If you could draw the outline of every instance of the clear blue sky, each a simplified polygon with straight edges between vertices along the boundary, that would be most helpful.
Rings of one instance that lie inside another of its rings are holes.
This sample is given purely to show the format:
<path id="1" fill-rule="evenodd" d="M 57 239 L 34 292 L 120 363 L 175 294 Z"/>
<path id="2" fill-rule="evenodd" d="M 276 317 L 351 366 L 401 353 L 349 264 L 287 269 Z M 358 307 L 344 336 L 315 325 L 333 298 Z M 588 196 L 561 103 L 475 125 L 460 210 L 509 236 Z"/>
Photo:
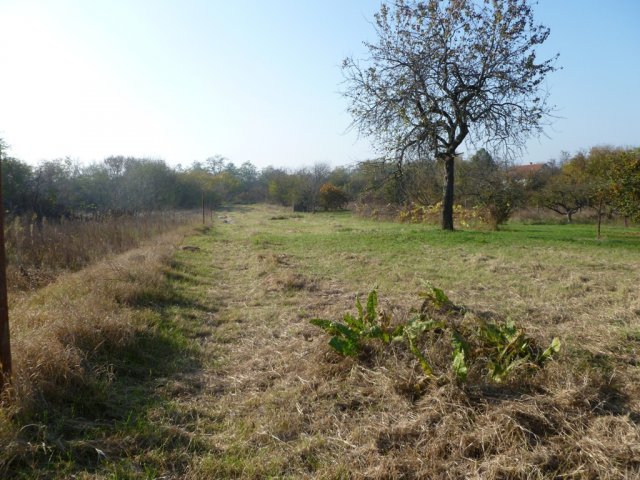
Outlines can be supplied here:
<path id="1" fill-rule="evenodd" d="M 0 0 L 0 135 L 11 147 L 10 154 L 31 163 L 68 156 L 86 164 L 116 154 L 164 158 L 170 165 L 187 164 L 221 153 L 237 164 L 248 160 L 260 167 L 270 165 L 295 168 L 321 161 L 336 166 L 366 159 L 372 152 L 368 140 L 346 131 L 350 121 L 344 100 L 338 93 L 342 76 L 339 64 L 346 55 L 363 55 L 362 40 L 375 39 L 369 22 L 381 3 L 377 0 Z M 531 141 L 520 162 L 544 161 L 598 144 L 640 145 L 640 0 L 541 0 L 536 8 L 536 18 L 553 30 L 544 50 L 548 55 L 559 51 L 562 70 L 551 75 L 548 83 L 558 116 L 547 136 Z"/>

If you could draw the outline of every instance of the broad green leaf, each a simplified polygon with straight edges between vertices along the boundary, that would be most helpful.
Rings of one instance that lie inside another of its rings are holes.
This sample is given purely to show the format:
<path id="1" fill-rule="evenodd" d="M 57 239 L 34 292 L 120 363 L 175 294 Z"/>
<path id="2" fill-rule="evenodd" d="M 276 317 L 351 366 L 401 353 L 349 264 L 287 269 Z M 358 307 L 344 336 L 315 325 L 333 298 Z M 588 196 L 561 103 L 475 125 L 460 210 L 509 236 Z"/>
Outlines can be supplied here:
<path id="1" fill-rule="evenodd" d="M 525 337 L 523 332 L 518 332 L 518 334 L 514 336 L 510 337 L 506 339 L 509 343 L 503 348 L 499 357 L 502 359 L 506 359 L 511 358 L 516 355 L 522 350 L 521 347 L 522 343 L 526 342 Z M 528 352 L 524 351 L 524 355 L 528 357 Z"/>
<path id="2" fill-rule="evenodd" d="M 452 335 L 452 343 L 454 350 L 461 350 L 468 358 L 469 354 L 469 345 L 467 341 L 457 330 L 453 330 Z"/>
<path id="3" fill-rule="evenodd" d="M 447 296 L 442 289 L 435 287 L 431 287 L 433 293 L 432 297 L 433 299 L 435 304 L 440 307 L 451 304 L 451 302 Z"/>
<path id="4" fill-rule="evenodd" d="M 528 362 L 528 358 L 518 358 L 510 362 L 489 362 L 489 367 L 491 378 L 495 381 L 499 383 L 503 381 L 507 377 L 509 373 L 517 367 Z"/>
<path id="5" fill-rule="evenodd" d="M 432 377 L 433 375 L 433 371 L 429 363 L 426 358 L 411 338 L 408 338 L 408 343 L 410 350 L 418 360 L 424 372 L 427 376 Z"/>
<path id="6" fill-rule="evenodd" d="M 508 339 L 510 339 L 514 336 L 518 334 L 518 330 L 515 324 L 515 322 L 511 319 L 510 318 L 504 326 L 503 326 L 501 330 L 503 335 Z"/>
<path id="7" fill-rule="evenodd" d="M 360 318 L 357 319 L 350 314 L 351 313 L 346 313 L 343 318 L 346 324 L 348 325 L 352 328 L 359 331 L 365 328 L 364 324 Z"/>
<path id="8" fill-rule="evenodd" d="M 458 379 L 462 381 L 466 380 L 468 369 L 465 361 L 469 354 L 469 347 L 467 342 L 459 332 L 454 330 L 452 333 L 452 340 L 453 352 L 452 367 Z"/>
<path id="9" fill-rule="evenodd" d="M 479 333 L 482 338 L 490 343 L 495 346 L 502 346 L 505 342 L 505 340 L 500 329 L 497 325 L 491 323 L 481 322 Z"/>
<path id="10" fill-rule="evenodd" d="M 429 320 L 425 320 L 415 319 L 408 323 L 404 330 L 407 335 L 415 339 L 419 334 L 439 328 L 445 328 L 445 323 L 441 321 Z"/>
<path id="11" fill-rule="evenodd" d="M 316 318 L 310 320 L 310 323 L 323 329 L 331 333 L 330 330 L 332 327 L 333 322 L 329 320 Z"/>
<path id="12" fill-rule="evenodd" d="M 363 331 L 363 336 L 365 336 L 369 338 L 380 339 L 384 338 L 383 337 L 384 333 L 381 327 L 377 325 L 374 325 Z"/>
<path id="13" fill-rule="evenodd" d="M 336 327 L 336 322 L 328 320 L 322 319 L 313 319 L 309 322 L 323 329 L 330 334 L 335 334 L 340 332 Z"/>
<path id="14" fill-rule="evenodd" d="M 370 292 L 367 301 L 366 314 L 366 318 L 369 323 L 375 321 L 377 304 L 378 304 L 377 292 L 376 288 Z"/>
<path id="15" fill-rule="evenodd" d="M 393 330 L 390 335 L 391 335 L 391 338 L 395 340 L 395 339 L 400 338 L 404 335 L 405 329 L 405 325 L 397 325 Z"/>
<path id="16" fill-rule="evenodd" d="M 362 321 L 363 321 L 363 316 L 364 316 L 362 304 L 361 304 L 359 295 L 357 295 L 356 298 L 355 306 L 356 306 L 358 314 L 358 318 Z"/>
<path id="17" fill-rule="evenodd" d="M 454 351 L 452 366 L 454 372 L 457 378 L 462 381 L 466 380 L 468 371 L 465 360 L 465 355 L 463 350 Z"/>
<path id="18" fill-rule="evenodd" d="M 345 325 L 340 323 L 334 322 L 333 326 L 335 329 L 335 333 L 339 334 L 350 340 L 357 342 L 360 336 L 357 332 L 351 329 Z"/>
<path id="19" fill-rule="evenodd" d="M 554 354 L 559 352 L 561 347 L 561 343 L 558 337 L 554 337 L 550 345 L 540 356 L 537 362 L 541 364 L 543 363 L 554 355 Z"/>
<path id="20" fill-rule="evenodd" d="M 354 356 L 358 354 L 360 348 L 358 343 L 352 340 L 348 339 L 343 339 L 333 336 L 328 344 L 336 351 L 341 354 L 345 356 Z"/>
<path id="21" fill-rule="evenodd" d="M 310 323 L 323 329 L 330 334 L 342 336 L 357 341 L 359 337 L 358 333 L 347 326 L 341 323 L 322 319 L 311 319 Z"/>

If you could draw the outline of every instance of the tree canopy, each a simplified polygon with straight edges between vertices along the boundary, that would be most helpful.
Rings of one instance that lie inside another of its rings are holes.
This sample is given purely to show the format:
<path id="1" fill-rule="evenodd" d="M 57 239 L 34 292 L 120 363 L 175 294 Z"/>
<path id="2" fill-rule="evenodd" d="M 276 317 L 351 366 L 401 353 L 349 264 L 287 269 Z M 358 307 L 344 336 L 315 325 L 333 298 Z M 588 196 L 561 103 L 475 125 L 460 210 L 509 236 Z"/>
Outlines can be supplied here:
<path id="1" fill-rule="evenodd" d="M 431 0 L 425 1 L 397 0 L 390 5 L 384 4 L 374 18 L 378 38 L 376 43 L 365 43 L 370 56 L 362 60 L 348 58 L 343 61 L 346 88 L 343 93 L 350 102 L 349 111 L 353 117 L 353 124 L 362 134 L 372 137 L 386 158 L 392 158 L 400 169 L 406 161 L 429 157 L 443 161 L 445 172 L 442 225 L 444 229 L 453 229 L 454 160 L 465 139 L 496 145 L 508 151 L 521 148 L 528 136 L 540 134 L 551 109 L 542 85 L 546 75 L 554 70 L 555 57 L 538 62 L 535 49 L 549 38 L 549 29 L 536 23 L 528 0 Z"/>

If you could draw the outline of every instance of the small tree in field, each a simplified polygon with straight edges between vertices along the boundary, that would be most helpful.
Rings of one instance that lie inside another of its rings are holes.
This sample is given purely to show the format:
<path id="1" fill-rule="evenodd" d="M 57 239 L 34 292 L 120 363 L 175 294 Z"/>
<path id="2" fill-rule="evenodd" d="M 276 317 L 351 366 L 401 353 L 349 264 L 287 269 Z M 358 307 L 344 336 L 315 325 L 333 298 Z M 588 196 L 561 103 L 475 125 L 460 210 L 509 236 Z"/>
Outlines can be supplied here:
<path id="1" fill-rule="evenodd" d="M 544 205 L 551 210 L 557 213 L 565 216 L 568 224 L 572 223 L 573 215 L 589 205 L 592 193 L 589 176 L 586 169 L 586 160 L 584 154 L 579 154 L 572 158 L 568 158 L 568 154 L 562 153 L 566 157 L 562 162 L 562 166 L 558 174 L 551 177 L 539 195 Z"/>
<path id="2" fill-rule="evenodd" d="M 507 222 L 516 207 L 520 205 L 523 195 L 523 187 L 509 173 L 509 164 L 496 162 L 485 149 L 480 149 L 467 161 L 461 162 L 460 167 L 461 173 L 460 190 L 462 194 L 470 199 L 477 205 L 483 207 L 486 212 L 486 219 L 491 228 L 498 230 L 499 226 Z"/>
<path id="3" fill-rule="evenodd" d="M 348 197 L 345 191 L 329 182 L 327 182 L 320 187 L 320 204 L 327 210 L 335 210 L 342 209 L 347 203 Z"/>
<path id="4" fill-rule="evenodd" d="M 445 175 L 442 217 L 442 229 L 453 230 L 454 176 L 454 161 L 460 146 L 467 138 L 502 147 L 508 152 L 522 148 L 526 139 L 533 134 L 540 134 L 550 110 L 542 83 L 547 74 L 555 69 L 554 58 L 538 61 L 534 50 L 548 38 L 549 29 L 535 23 L 529 0 L 397 0 L 390 5 L 384 4 L 375 16 L 375 25 L 378 36 L 378 43 L 365 43 L 370 56 L 362 61 L 351 58 L 344 59 L 343 70 L 346 81 L 345 96 L 350 102 L 349 110 L 354 119 L 353 124 L 362 134 L 373 137 L 385 156 L 393 158 L 400 169 L 405 162 L 425 158 L 435 158 L 443 164 Z"/>
<path id="5" fill-rule="evenodd" d="M 630 149 L 619 152 L 617 160 L 613 165 L 610 176 L 612 184 L 611 187 L 612 203 L 625 218 L 631 218 L 635 220 L 640 220 L 640 148 Z"/>

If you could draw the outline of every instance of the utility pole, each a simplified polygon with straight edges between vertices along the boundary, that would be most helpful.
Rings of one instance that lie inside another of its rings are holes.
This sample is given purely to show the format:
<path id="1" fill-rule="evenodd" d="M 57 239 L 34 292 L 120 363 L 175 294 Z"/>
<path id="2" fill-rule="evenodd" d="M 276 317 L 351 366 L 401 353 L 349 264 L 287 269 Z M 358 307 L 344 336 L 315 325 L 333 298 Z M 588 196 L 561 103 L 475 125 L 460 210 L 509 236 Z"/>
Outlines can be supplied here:
<path id="1" fill-rule="evenodd" d="M 0 139 L 0 393 L 10 381 L 12 370 L 9 329 L 8 306 L 6 272 L 6 260 L 4 230 L 4 212 L 2 186 L 2 166 L 3 160 L 2 143 Z"/>

